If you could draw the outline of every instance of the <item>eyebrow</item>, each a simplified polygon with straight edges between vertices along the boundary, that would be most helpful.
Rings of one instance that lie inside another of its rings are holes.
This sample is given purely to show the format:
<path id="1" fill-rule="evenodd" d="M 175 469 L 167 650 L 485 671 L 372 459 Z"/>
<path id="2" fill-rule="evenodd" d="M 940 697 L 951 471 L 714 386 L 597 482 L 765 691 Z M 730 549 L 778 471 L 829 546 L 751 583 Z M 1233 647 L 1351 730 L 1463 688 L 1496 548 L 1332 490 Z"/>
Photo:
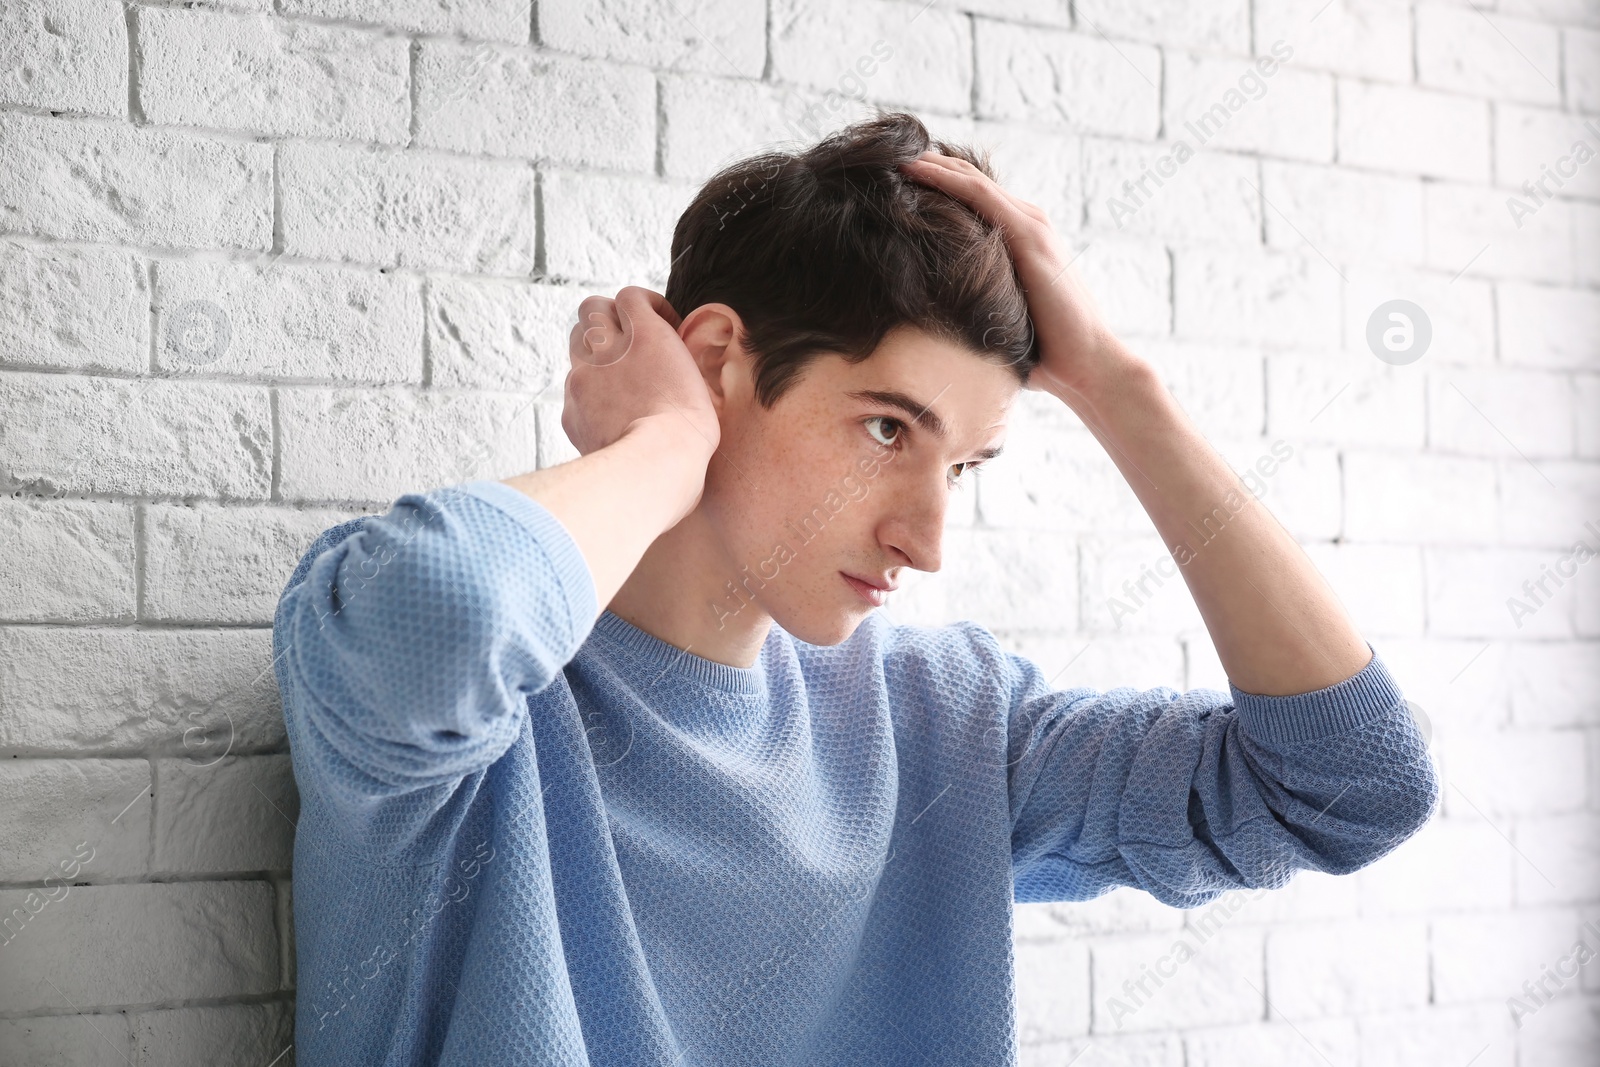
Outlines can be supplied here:
<path id="1" fill-rule="evenodd" d="M 910 417 L 911 421 L 927 430 L 933 437 L 942 440 L 948 437 L 949 432 L 945 423 L 931 408 L 930 404 L 923 403 L 898 390 L 867 390 L 848 391 L 846 395 L 852 398 L 896 408 Z M 1004 446 L 994 446 L 979 450 L 973 454 L 979 460 L 993 459 L 1002 453 Z"/>

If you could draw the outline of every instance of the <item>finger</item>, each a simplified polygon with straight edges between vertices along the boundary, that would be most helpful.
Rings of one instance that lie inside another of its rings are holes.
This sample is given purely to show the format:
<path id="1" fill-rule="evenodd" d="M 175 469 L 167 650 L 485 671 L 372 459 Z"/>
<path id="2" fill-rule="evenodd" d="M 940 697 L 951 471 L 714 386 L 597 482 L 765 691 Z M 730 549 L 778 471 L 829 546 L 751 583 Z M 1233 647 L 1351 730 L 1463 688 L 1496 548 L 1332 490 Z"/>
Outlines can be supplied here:
<path id="1" fill-rule="evenodd" d="M 642 317 L 648 313 L 655 315 L 666 321 L 675 331 L 681 323 L 681 318 L 662 294 L 637 286 L 627 286 L 617 293 L 617 306 L 635 317 Z"/>
<path id="2" fill-rule="evenodd" d="M 918 157 L 917 162 L 924 166 L 913 166 L 908 173 L 923 178 L 978 208 L 973 198 L 980 194 L 990 206 L 990 212 L 984 216 L 996 224 L 1000 223 L 999 213 L 1007 207 L 1045 226 L 1051 225 L 1046 213 L 1036 205 L 1015 196 L 968 161 L 929 151 Z"/>

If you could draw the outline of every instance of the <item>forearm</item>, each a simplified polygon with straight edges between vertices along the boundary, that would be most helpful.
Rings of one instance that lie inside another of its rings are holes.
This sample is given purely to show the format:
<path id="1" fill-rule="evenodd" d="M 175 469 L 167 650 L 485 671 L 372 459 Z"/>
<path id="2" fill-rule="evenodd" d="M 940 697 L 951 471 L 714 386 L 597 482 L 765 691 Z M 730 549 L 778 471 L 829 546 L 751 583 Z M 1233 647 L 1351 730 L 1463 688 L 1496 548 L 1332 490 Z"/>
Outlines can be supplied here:
<path id="1" fill-rule="evenodd" d="M 688 514 L 699 500 L 709 455 L 703 441 L 688 428 L 674 425 L 675 414 L 640 419 L 617 441 L 571 461 L 502 480 L 535 500 L 560 520 L 579 547 L 595 583 L 597 604 L 603 610 L 637 565 L 649 544 Z"/>
<path id="2" fill-rule="evenodd" d="M 1371 660 L 1368 646 L 1338 599 L 1299 545 L 1237 476 L 1186 415 L 1150 365 L 1114 340 L 1106 371 L 1086 393 L 1050 390 L 1079 414 L 1129 482 L 1179 566 L 1231 682 L 1246 693 L 1281 695 L 1305 693 L 1343 681 L 1360 671 Z"/>

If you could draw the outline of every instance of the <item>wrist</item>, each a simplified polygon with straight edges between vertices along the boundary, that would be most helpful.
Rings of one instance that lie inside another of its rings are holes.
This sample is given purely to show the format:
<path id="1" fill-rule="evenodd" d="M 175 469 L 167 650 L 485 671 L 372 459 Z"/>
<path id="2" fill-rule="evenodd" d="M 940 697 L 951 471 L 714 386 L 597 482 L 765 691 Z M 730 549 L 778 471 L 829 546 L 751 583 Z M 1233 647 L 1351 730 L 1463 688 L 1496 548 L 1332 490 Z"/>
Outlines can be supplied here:
<path id="1" fill-rule="evenodd" d="M 635 451 L 639 462 L 653 469 L 652 481 L 657 486 L 668 487 L 673 499 L 673 517 L 668 526 L 674 525 L 695 508 L 702 493 L 710 459 L 718 442 L 707 440 L 703 433 L 674 411 L 643 417 L 631 423 L 618 443 Z"/>
<path id="2" fill-rule="evenodd" d="M 1093 411 L 1106 405 L 1118 397 L 1150 387 L 1152 383 L 1159 383 L 1159 375 L 1152 364 L 1136 354 L 1117 338 L 1109 335 L 1089 353 L 1074 360 L 1073 375 L 1068 379 L 1048 374 L 1042 376 L 1041 387 L 1077 411 Z"/>

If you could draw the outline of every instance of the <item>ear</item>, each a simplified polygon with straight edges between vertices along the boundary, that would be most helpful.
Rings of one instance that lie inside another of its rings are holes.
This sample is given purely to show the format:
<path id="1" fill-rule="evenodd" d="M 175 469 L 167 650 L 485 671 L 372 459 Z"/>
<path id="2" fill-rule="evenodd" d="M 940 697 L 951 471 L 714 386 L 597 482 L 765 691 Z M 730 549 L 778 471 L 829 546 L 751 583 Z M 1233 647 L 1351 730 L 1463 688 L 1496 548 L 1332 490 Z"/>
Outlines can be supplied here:
<path id="1" fill-rule="evenodd" d="M 729 399 L 739 393 L 748 393 L 752 390 L 749 357 L 741 342 L 744 332 L 742 320 L 735 310 L 723 303 L 709 303 L 697 307 L 684 318 L 679 328 L 679 336 L 699 368 L 714 404 L 720 413 Z"/>

